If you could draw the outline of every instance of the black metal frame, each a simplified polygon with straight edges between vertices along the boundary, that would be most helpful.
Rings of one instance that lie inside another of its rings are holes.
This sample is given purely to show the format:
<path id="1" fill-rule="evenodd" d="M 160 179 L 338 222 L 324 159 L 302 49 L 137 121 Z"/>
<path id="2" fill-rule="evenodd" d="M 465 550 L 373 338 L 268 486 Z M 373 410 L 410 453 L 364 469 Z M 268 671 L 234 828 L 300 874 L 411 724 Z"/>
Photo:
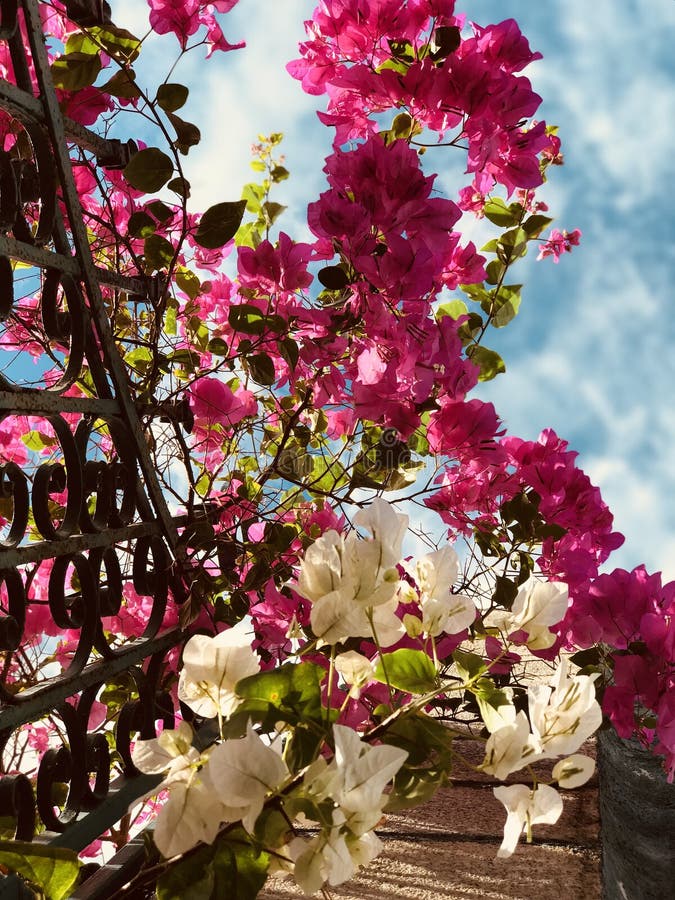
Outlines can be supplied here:
<path id="1" fill-rule="evenodd" d="M 9 608 L 0 611 L 0 649 L 6 654 L 19 651 L 27 608 L 27 567 L 50 560 L 49 610 L 56 627 L 79 630 L 79 643 L 67 671 L 19 693 L 0 682 L 0 749 L 5 748 L 17 729 L 52 712 L 61 720 L 66 738 L 62 747 L 48 749 L 40 760 L 36 789 L 24 774 L 7 774 L 0 778 L 0 815 L 16 820 L 16 838 L 50 843 L 79 851 L 121 819 L 131 802 L 157 784 L 156 776 L 141 776 L 133 767 L 129 749 L 132 736 L 154 737 L 156 720 L 172 725 L 175 709 L 162 683 L 165 654 L 183 640 L 180 628 L 159 634 L 169 590 L 178 602 L 184 599 L 187 565 L 179 534 L 184 519 L 170 515 L 149 451 L 127 370 L 115 344 L 100 285 L 154 301 L 162 287 L 142 273 L 132 277 L 94 265 L 73 174 L 69 148 L 75 145 L 95 156 L 99 166 L 122 168 L 136 149 L 134 143 L 104 139 L 62 115 L 50 73 L 37 0 L 0 0 L 0 39 L 9 43 L 16 84 L 0 81 L 0 108 L 23 125 L 33 150 L 32 169 L 38 180 L 40 209 L 36 232 L 27 227 L 20 169 L 0 150 L 0 323 L 12 314 L 14 299 L 12 260 L 29 264 L 41 273 L 40 313 L 46 335 L 61 347 L 67 347 L 67 370 L 56 385 L 39 390 L 17 386 L 0 373 L 0 424 L 8 415 L 28 415 L 46 420 L 57 437 L 62 462 L 42 463 L 30 477 L 14 463 L 0 464 L 0 498 L 12 498 L 12 525 L 0 542 L 0 584 L 5 584 Z M 86 733 L 90 706 L 107 681 L 124 672 L 134 681 L 138 697 L 121 708 L 116 730 L 116 749 L 124 762 L 124 774 L 110 784 L 110 752 L 104 735 Z M 145 635 L 127 646 L 110 647 L 100 619 L 118 611 L 125 581 L 153 601 Z M 83 898 L 114 896 L 143 859 L 142 841 L 127 846 L 113 866 L 100 868 L 73 896 Z M 88 458 L 88 443 L 94 424 L 104 421 L 116 451 L 112 462 Z M 74 19 L 88 25 L 107 20 L 107 3 L 70 0 L 66 6 Z M 64 397 L 86 364 L 95 388 L 95 397 Z M 67 488 L 67 499 L 61 522 L 51 521 L 50 496 Z M 0 880 L 1 897 L 23 897 L 21 881 L 12 876 Z M 27 541 L 28 513 L 32 514 L 42 540 Z M 68 784 L 67 796 L 60 806 L 54 804 L 53 785 Z M 66 585 L 68 572 L 76 571 L 80 588 L 76 594 Z M 63 416 L 78 412 L 82 418 L 74 429 Z M 39 96 L 35 95 L 28 62 L 37 76 Z M 36 835 L 36 814 L 48 829 Z"/>

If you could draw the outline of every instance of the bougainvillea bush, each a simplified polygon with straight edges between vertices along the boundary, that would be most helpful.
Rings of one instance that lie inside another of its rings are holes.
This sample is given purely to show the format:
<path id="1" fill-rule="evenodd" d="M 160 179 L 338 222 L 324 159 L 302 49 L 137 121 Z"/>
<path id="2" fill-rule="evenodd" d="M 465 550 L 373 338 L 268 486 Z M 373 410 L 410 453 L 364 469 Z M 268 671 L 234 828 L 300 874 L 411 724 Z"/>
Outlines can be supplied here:
<path id="1" fill-rule="evenodd" d="M 333 136 L 333 150 L 323 164 L 324 190 L 307 208 L 308 242 L 287 235 L 274 188 L 288 177 L 279 134 L 259 137 L 253 148 L 254 179 L 239 199 L 223 198 L 204 211 L 190 207 L 190 149 L 200 141 L 200 129 L 181 116 L 190 90 L 162 72 L 150 88 L 133 71 L 144 42 L 116 25 L 82 28 L 56 0 L 41 4 L 60 102 L 70 118 L 95 128 L 152 126 L 153 142 L 140 148 L 122 172 L 95 168 L 85 152 L 74 157 L 77 185 L 97 265 L 161 276 L 162 289 L 151 316 L 122 295 L 111 309 L 112 322 L 139 407 L 165 418 L 148 436 L 167 497 L 197 522 L 189 542 L 193 591 L 186 602 L 169 605 L 164 624 L 185 628 L 185 643 L 165 673 L 165 686 L 183 703 L 184 718 L 176 727 L 135 743 L 132 760 L 140 772 L 165 775 L 143 815 L 153 817 L 155 853 L 136 885 L 157 883 L 158 897 L 176 896 L 181 884 L 199 883 L 202 897 L 221 896 L 237 871 L 240 897 L 255 897 L 271 871 L 285 872 L 309 895 L 343 883 L 381 851 L 375 828 L 387 812 L 423 802 L 469 765 L 455 749 L 456 736 L 469 733 L 486 744 L 480 769 L 505 784 L 493 789 L 506 811 L 502 857 L 514 853 L 520 835 L 560 817 L 560 793 L 586 782 L 595 764 L 578 750 L 606 715 L 621 736 L 636 736 L 662 756 L 670 779 L 675 768 L 674 589 L 643 569 L 607 572 L 607 558 L 622 542 L 599 491 L 577 465 L 574 451 L 550 429 L 533 442 L 506 434 L 497 410 L 474 394 L 479 382 L 505 376 L 505 363 L 489 345 L 493 328 L 515 327 L 522 293 L 513 270 L 529 251 L 556 261 L 579 242 L 579 229 L 557 231 L 536 192 L 563 158 L 557 130 L 539 117 L 541 101 L 523 71 L 537 57 L 514 20 L 477 25 L 450 0 L 324 0 L 308 12 L 306 39 L 287 68 L 301 89 L 317 97 L 318 117 Z M 164 37 L 167 54 L 247 52 L 224 37 L 234 1 L 149 0 L 149 29 Z M 36 677 L 43 666 L 68 663 L 78 639 L 52 627 L 42 611 L 49 573 L 44 565 L 33 573 L 24 641 Z M 0 426 L 0 460 L 24 464 L 51 456 L 54 443 L 26 417 L 9 417 Z M 46 344 L 29 295 L 3 329 L 2 343 L 38 357 Z M 127 584 L 123 606 L 105 624 L 111 645 L 132 641 L 146 626 L 145 598 Z M 121 698 L 109 692 L 97 701 L 99 730 L 114 730 Z M 461 154 L 465 176 L 446 193 L 437 184 L 451 155 Z M 409 553 L 409 518 L 423 514 L 428 552 Z M 485 218 L 493 236 L 478 249 L 462 233 L 471 217 Z M 528 681 L 521 662 L 533 656 L 550 663 L 551 678 Z M 52 740 L 48 721 L 30 737 L 37 751 Z M 533 778 L 532 762 L 551 761 L 549 781 Z M 13 661 L 5 678 L 27 680 L 26 662 Z M 11 154 L 18 135 L 3 128 L 4 151 Z M 67 359 L 40 375 L 53 383 Z M 86 370 L 70 391 L 88 393 Z M 5 58 L 1 75 L 12 81 L 11 60 Z"/>

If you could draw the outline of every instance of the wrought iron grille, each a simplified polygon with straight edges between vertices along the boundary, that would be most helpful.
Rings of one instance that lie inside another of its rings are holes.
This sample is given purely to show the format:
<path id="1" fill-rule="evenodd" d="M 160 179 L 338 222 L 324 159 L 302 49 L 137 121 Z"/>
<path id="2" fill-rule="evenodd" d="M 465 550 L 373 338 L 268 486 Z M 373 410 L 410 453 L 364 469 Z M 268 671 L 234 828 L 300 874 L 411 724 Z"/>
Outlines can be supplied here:
<path id="1" fill-rule="evenodd" d="M 5 760 L 0 786 L 0 815 L 18 840 L 45 842 L 80 850 L 123 817 L 130 802 L 158 781 L 135 771 L 129 753 L 133 736 L 154 737 L 157 720 L 171 727 L 175 710 L 162 682 L 166 653 L 181 641 L 180 629 L 160 630 L 169 592 L 178 603 L 185 597 L 185 551 L 179 536 L 183 518 L 171 516 L 147 447 L 148 420 L 139 416 L 129 373 L 116 348 L 106 303 L 120 291 L 152 309 L 163 289 L 158 279 L 98 268 L 92 256 L 70 157 L 77 146 L 106 168 L 122 168 L 135 150 L 134 144 L 104 139 L 62 115 L 49 68 L 37 0 L 1 0 L 0 40 L 9 44 L 15 84 L 0 80 L 0 103 L 21 141 L 21 154 L 0 151 L 0 430 L 24 416 L 32 429 L 50 435 L 51 451 L 46 463 L 32 454 L 29 463 L 0 459 L 0 646 L 5 660 L 0 681 L 0 744 Z M 43 615 L 54 646 L 60 629 L 78 635 L 76 647 L 58 675 L 48 673 L 32 687 L 7 678 L 11 660 L 20 657 L 27 616 Z M 133 680 L 133 698 L 121 707 L 115 728 L 115 747 L 124 772 L 111 783 L 111 749 L 104 733 L 87 733 L 92 704 L 110 682 L 121 677 Z M 25 730 L 48 714 L 59 723 L 63 745 L 47 749 L 38 761 L 36 782 L 11 769 Z M 117 646 L 101 620 L 118 614 L 127 583 L 150 604 L 143 638 Z M 112 867 L 102 869 L 79 888 L 76 897 L 113 896 L 139 863 L 139 842 L 130 842 Z M 27 386 L 21 374 L 31 351 L 31 320 L 48 340 L 51 359 L 38 361 L 38 367 L 62 360 L 59 378 L 49 374 L 41 388 Z M 81 0 L 66 3 L 71 18 L 88 25 L 104 21 L 107 4 Z M 34 279 L 36 300 L 27 318 L 18 301 L 20 279 Z M 21 896 L 24 889 L 12 875 L 0 881 L 0 896 Z M 3 324 L 25 334 L 25 346 L 13 347 L 2 340 Z M 39 567 L 48 572 L 46 596 L 36 597 L 32 590 Z M 103 434 L 108 448 L 105 460 L 96 448 Z M 86 372 L 86 390 L 74 390 Z"/>

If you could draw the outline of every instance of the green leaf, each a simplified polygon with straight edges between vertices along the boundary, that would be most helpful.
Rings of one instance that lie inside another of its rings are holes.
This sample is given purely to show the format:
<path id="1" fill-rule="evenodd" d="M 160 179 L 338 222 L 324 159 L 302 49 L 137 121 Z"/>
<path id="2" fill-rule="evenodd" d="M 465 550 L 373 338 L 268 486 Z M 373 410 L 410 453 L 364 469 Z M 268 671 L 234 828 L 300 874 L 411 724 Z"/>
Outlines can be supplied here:
<path id="1" fill-rule="evenodd" d="M 195 146 L 201 141 L 201 133 L 198 127 L 192 123 L 188 122 L 171 112 L 166 112 L 167 117 L 173 126 L 176 132 L 176 140 L 174 144 L 181 154 L 186 155 L 191 147 Z"/>
<path id="2" fill-rule="evenodd" d="M 140 151 L 133 156 L 125 168 L 123 174 L 130 185 L 136 189 L 148 193 L 153 193 L 161 189 L 172 176 L 174 169 L 171 159 L 163 152 L 157 148 L 147 148 Z"/>
<path id="3" fill-rule="evenodd" d="M 158 880 L 156 894 L 158 900 L 209 900 L 216 897 L 215 892 L 215 874 L 213 866 L 213 859 L 215 852 L 215 846 L 202 847 L 174 865 L 162 874 Z"/>
<path id="4" fill-rule="evenodd" d="M 101 62 L 100 55 L 81 52 L 69 52 L 54 61 L 51 67 L 52 78 L 55 87 L 69 91 L 76 91 L 92 85 L 95 81 L 101 69 Z"/>
<path id="5" fill-rule="evenodd" d="M 394 138 L 399 139 L 406 139 L 410 138 L 413 121 L 411 117 L 408 113 L 403 112 L 396 115 L 391 126 L 390 131 Z"/>
<path id="6" fill-rule="evenodd" d="M 58 439 L 42 433 L 36 430 L 31 430 L 22 436 L 22 441 L 30 450 L 38 452 L 43 450 L 46 447 L 50 447 L 55 445 L 58 443 Z"/>
<path id="7" fill-rule="evenodd" d="M 198 277 L 192 271 L 185 269 L 180 269 L 176 275 L 176 282 L 179 288 L 186 293 L 191 300 L 195 300 L 201 290 L 201 283 Z"/>
<path id="8" fill-rule="evenodd" d="M 289 337 L 287 337 L 279 342 L 278 349 L 283 358 L 292 370 L 294 370 L 297 364 L 299 357 L 299 348 L 297 342 Z"/>
<path id="9" fill-rule="evenodd" d="M 221 338 L 216 337 L 209 340 L 206 348 L 208 352 L 218 356 L 227 356 L 230 349 L 227 343 Z"/>
<path id="10" fill-rule="evenodd" d="M 375 668 L 374 678 L 383 683 L 388 683 L 399 690 L 414 694 L 423 694 L 434 690 L 437 686 L 437 671 L 428 654 L 420 650 L 403 648 L 392 652 L 382 654 Z"/>
<path id="11" fill-rule="evenodd" d="M 536 238 L 553 222 L 553 218 L 537 214 L 529 217 L 523 223 L 522 228 L 530 238 Z"/>
<path id="12" fill-rule="evenodd" d="M 519 225 L 520 215 L 516 213 L 510 208 L 509 208 L 501 198 L 491 198 L 486 203 L 483 209 L 484 214 L 492 223 L 502 227 L 509 227 Z"/>
<path id="13" fill-rule="evenodd" d="M 228 320 L 230 326 L 236 331 L 241 333 L 258 335 L 263 333 L 265 326 L 265 316 L 259 308 L 250 304 L 242 304 L 229 307 Z"/>
<path id="14" fill-rule="evenodd" d="M 511 702 L 504 691 L 496 687 L 490 678 L 480 678 L 474 691 L 476 697 L 483 721 L 490 732 L 496 730 L 503 722 L 499 712 L 500 708 L 511 706 Z"/>
<path id="15" fill-rule="evenodd" d="M 157 222 L 147 213 L 143 211 L 139 211 L 132 214 L 129 219 L 127 225 L 127 232 L 130 236 L 135 237 L 146 238 L 154 234 L 157 227 Z"/>
<path id="16" fill-rule="evenodd" d="M 169 267 L 174 257 L 175 250 L 172 244 L 165 238 L 157 234 L 153 234 L 145 239 L 144 246 L 144 253 L 146 264 L 151 270 L 159 270 Z"/>
<path id="17" fill-rule="evenodd" d="M 496 575 L 496 586 L 491 598 L 494 603 L 507 610 L 511 609 L 518 592 L 518 586 L 508 577 Z"/>
<path id="18" fill-rule="evenodd" d="M 500 260 L 493 260 L 486 266 L 486 283 L 495 285 L 499 283 L 505 272 L 505 265 Z"/>
<path id="19" fill-rule="evenodd" d="M 497 375 L 506 371 L 505 365 L 501 357 L 497 352 L 484 347 L 480 345 L 475 344 L 467 348 L 467 357 L 480 368 L 479 381 L 488 381 L 494 379 Z"/>
<path id="20" fill-rule="evenodd" d="M 265 353 L 261 353 L 247 357 L 246 361 L 252 378 L 257 383 L 261 385 L 268 386 L 274 384 L 276 377 L 274 363 L 270 356 Z"/>
<path id="21" fill-rule="evenodd" d="M 187 100 L 189 93 L 189 89 L 184 85 L 177 83 L 164 83 L 158 89 L 156 99 L 159 106 L 166 112 L 174 112 L 181 108 Z"/>
<path id="22" fill-rule="evenodd" d="M 523 256 L 527 253 L 527 248 L 528 234 L 523 228 L 518 227 L 504 233 L 498 241 L 497 254 L 499 260 L 506 265 L 510 264 L 513 260 Z"/>
<path id="23" fill-rule="evenodd" d="M 521 303 L 520 291 L 523 285 L 503 285 L 498 291 L 492 302 L 492 312 L 491 323 L 494 327 L 499 328 L 506 326 L 518 313 Z"/>
<path id="24" fill-rule="evenodd" d="M 448 316 L 455 320 L 468 314 L 468 307 L 464 302 L 458 299 L 456 299 L 440 305 L 439 306 L 436 311 L 436 319 L 439 320 L 444 317 Z"/>
<path id="25" fill-rule="evenodd" d="M 487 666 L 481 657 L 476 654 L 471 653 L 457 649 L 452 654 L 457 670 L 459 676 L 466 682 L 479 677 L 482 673 L 487 672 Z"/>
<path id="26" fill-rule="evenodd" d="M 11 840 L 13 841 L 0 841 L 0 864 L 40 887 L 49 900 L 62 900 L 70 895 L 72 889 L 77 881 L 81 864 L 75 852 L 69 849 L 35 843 Z"/>
<path id="27" fill-rule="evenodd" d="M 255 900 L 266 881 L 269 864 L 269 854 L 254 848 L 247 834 L 241 827 L 225 834 L 216 842 L 214 862 L 215 886 L 214 898 L 236 898 L 236 900 Z"/>
<path id="28" fill-rule="evenodd" d="M 279 720 L 295 724 L 299 722 L 320 720 L 324 712 L 321 705 L 321 684 L 327 673 L 322 668 L 312 663 L 286 663 L 278 668 L 262 672 L 239 681 L 236 686 L 236 693 L 243 701 L 237 711 L 247 716 L 252 716 L 259 721 L 268 720 L 271 727 Z"/>
<path id="29" fill-rule="evenodd" d="M 231 202 L 226 202 L 215 205 L 206 210 L 201 219 L 194 240 L 201 246 L 207 249 L 215 249 L 221 247 L 234 237 L 239 227 L 246 208 L 246 200 Z"/>
<path id="30" fill-rule="evenodd" d="M 133 63 L 140 53 L 141 41 L 126 29 L 120 28 L 109 22 L 103 26 L 91 28 L 90 33 L 105 49 L 108 54 L 119 62 Z"/>

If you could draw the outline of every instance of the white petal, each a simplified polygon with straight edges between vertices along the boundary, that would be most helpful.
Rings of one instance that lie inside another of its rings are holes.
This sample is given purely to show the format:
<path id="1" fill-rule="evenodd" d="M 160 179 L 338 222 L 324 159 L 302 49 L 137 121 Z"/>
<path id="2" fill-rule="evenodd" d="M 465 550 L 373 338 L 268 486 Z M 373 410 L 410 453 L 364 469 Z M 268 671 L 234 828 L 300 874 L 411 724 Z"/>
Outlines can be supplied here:
<path id="1" fill-rule="evenodd" d="M 571 789 L 578 787 L 586 783 L 592 776 L 595 770 L 595 761 L 591 758 L 582 754 L 575 754 L 557 762 L 552 771 L 552 776 L 562 788 Z"/>

